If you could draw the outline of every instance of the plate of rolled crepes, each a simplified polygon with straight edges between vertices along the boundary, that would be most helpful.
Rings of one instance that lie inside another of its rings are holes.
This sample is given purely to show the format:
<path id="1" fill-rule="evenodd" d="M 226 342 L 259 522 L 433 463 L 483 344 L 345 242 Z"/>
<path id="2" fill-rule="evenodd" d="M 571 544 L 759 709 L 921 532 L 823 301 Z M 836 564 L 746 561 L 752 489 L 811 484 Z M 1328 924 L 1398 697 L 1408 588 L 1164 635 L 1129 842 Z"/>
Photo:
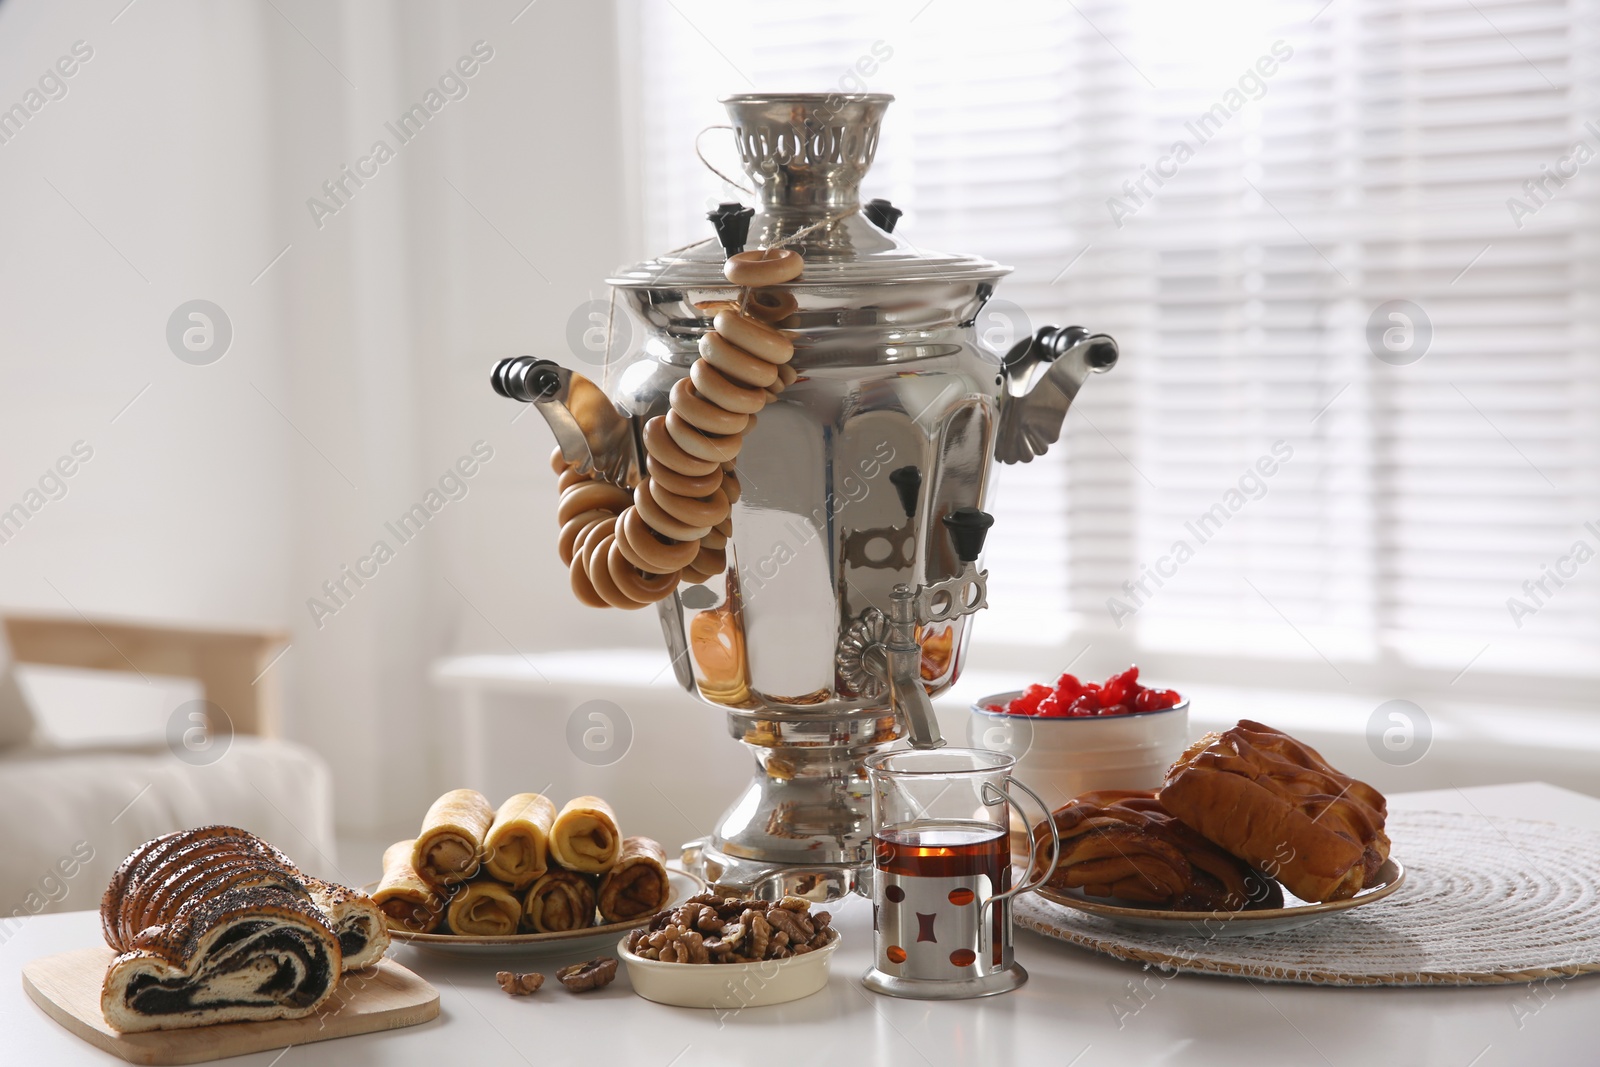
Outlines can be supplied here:
<path id="1" fill-rule="evenodd" d="M 1400 888 L 1405 870 L 1389 854 L 1385 798 L 1374 788 L 1336 771 L 1316 750 L 1269 726 L 1243 719 L 1230 730 L 1208 734 L 1185 751 L 1168 771 L 1160 790 L 1099 790 L 1083 794 L 1051 815 L 1061 842 L 1056 870 L 1037 892 L 1048 900 L 1137 928 L 1170 930 L 1188 924 L 1195 932 L 1211 936 L 1250 935 L 1297 927 L 1327 915 L 1377 901 Z M 1038 862 L 1049 863 L 1050 835 L 1042 822 L 1035 833 Z"/>
<path id="2" fill-rule="evenodd" d="M 394 940 L 434 950 L 470 954 L 580 951 L 584 942 L 609 943 L 630 928 L 642 925 L 706 888 L 700 878 L 667 868 L 663 846 L 646 836 L 623 837 L 612 809 L 601 797 L 575 797 L 560 808 L 540 793 L 518 793 L 495 808 L 475 789 L 455 789 L 439 797 L 427 811 L 416 838 L 391 844 L 383 856 L 383 878 L 370 890 Z"/>

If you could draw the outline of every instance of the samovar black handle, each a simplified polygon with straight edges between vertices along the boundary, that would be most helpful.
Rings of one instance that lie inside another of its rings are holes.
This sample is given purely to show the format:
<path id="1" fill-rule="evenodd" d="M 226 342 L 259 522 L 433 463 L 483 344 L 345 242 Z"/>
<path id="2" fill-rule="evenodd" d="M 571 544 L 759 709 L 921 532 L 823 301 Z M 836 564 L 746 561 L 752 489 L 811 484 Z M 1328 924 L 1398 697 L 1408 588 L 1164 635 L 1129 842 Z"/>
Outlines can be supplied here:
<path id="1" fill-rule="evenodd" d="M 894 470 L 889 475 L 889 479 L 894 487 L 907 517 L 913 517 L 916 513 L 919 500 L 922 477 L 919 467 L 908 465 Z"/>
<path id="2" fill-rule="evenodd" d="M 974 507 L 960 507 L 943 517 L 943 522 L 949 532 L 958 558 L 964 563 L 975 563 L 981 555 L 988 530 L 995 522 L 992 515 Z"/>
<path id="3" fill-rule="evenodd" d="M 887 233 L 892 233 L 903 211 L 893 205 L 889 200 L 881 198 L 874 198 L 863 208 L 863 213 L 870 222 Z"/>
<path id="4" fill-rule="evenodd" d="M 496 393 L 504 397 L 531 403 L 554 396 L 563 386 L 555 362 L 524 355 L 499 360 L 491 371 L 491 384 Z"/>
<path id="5" fill-rule="evenodd" d="M 748 231 L 755 211 L 736 202 L 723 202 L 714 210 L 706 214 L 726 255 L 730 257 L 743 251 L 748 239 Z"/>

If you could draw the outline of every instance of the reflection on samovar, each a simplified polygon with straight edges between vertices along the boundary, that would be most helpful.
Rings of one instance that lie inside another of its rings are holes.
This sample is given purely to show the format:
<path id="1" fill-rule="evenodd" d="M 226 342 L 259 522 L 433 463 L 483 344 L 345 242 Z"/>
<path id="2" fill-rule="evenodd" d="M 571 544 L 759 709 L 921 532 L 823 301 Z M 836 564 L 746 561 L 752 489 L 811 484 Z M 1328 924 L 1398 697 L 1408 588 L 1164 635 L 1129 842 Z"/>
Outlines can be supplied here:
<path id="1" fill-rule="evenodd" d="M 727 714 L 730 734 L 754 752 L 758 772 L 707 839 L 690 845 L 685 857 L 713 882 L 770 896 L 794 891 L 818 899 L 847 893 L 872 862 L 864 759 L 902 740 L 927 748 L 943 744 L 929 700 L 959 676 L 972 614 L 986 605 L 986 573 L 977 565 L 990 518 L 983 510 L 993 461 L 1026 462 L 1056 442 L 1068 407 L 1088 375 L 1116 363 L 1116 342 L 1077 327 L 1045 327 L 1001 356 L 979 345 L 972 324 L 1007 268 L 984 259 L 918 250 L 892 232 L 899 212 L 878 201 L 862 210 L 857 192 L 877 146 L 887 94 L 746 94 L 725 100 L 743 164 L 759 195 L 755 216 L 730 204 L 712 215 L 718 238 L 638 265 L 613 278 L 619 309 L 643 325 L 643 346 L 618 358 L 609 392 L 552 361 L 523 356 L 497 364 L 492 381 L 501 394 L 537 405 L 556 435 L 564 489 L 588 478 L 586 498 L 649 501 L 637 488 L 658 468 L 660 420 L 704 375 L 695 365 L 718 313 L 758 316 L 793 341 L 792 372 L 774 383 L 731 461 L 712 480 L 730 503 L 676 583 L 656 605 L 678 682 Z M 740 290 L 724 276 L 724 260 L 743 246 L 799 252 L 804 273 L 782 286 Z M 633 550 L 621 543 L 608 573 L 646 588 L 657 576 L 629 570 Z M 606 567 L 592 552 L 574 562 L 575 588 L 589 600 L 581 566 Z M 622 542 L 621 520 L 604 527 Z"/>

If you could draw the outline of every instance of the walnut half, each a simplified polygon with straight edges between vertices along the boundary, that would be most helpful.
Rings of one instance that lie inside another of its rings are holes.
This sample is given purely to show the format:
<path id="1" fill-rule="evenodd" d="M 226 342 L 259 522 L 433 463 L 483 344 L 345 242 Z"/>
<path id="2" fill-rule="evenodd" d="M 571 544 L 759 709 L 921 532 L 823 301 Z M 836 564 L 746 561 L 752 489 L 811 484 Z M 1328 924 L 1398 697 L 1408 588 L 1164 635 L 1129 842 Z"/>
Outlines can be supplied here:
<path id="1" fill-rule="evenodd" d="M 499 971 L 496 975 L 497 980 L 503 991 L 512 996 L 524 996 L 539 991 L 544 981 L 544 975 L 538 972 L 522 973 L 515 973 L 508 971 Z"/>
<path id="2" fill-rule="evenodd" d="M 578 993 L 602 988 L 615 979 L 618 966 L 617 959 L 610 957 L 601 957 L 596 959 L 562 968 L 556 972 L 556 977 L 571 992 Z"/>

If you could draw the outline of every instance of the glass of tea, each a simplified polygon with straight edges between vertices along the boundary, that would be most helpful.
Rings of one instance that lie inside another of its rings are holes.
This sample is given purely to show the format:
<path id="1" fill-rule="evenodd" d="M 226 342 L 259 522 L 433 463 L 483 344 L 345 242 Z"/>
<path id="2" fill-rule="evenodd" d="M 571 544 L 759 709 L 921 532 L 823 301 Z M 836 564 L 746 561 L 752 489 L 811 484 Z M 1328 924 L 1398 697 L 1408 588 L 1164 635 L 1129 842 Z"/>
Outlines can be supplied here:
<path id="1" fill-rule="evenodd" d="M 994 750 L 949 749 L 895 751 L 869 760 L 873 826 L 874 965 L 862 979 L 873 992 L 915 999 L 962 999 L 1005 992 L 1020 986 L 1028 976 L 1013 958 L 1011 898 L 1039 886 L 1053 874 L 1059 843 L 1055 825 L 1041 799 L 1012 775 L 1015 757 Z M 1009 834 L 1012 788 L 1022 790 L 1040 809 L 1052 839 L 1048 865 L 1035 873 L 1037 848 L 1031 823 L 1028 834 L 1029 868 L 1014 885 Z"/>

